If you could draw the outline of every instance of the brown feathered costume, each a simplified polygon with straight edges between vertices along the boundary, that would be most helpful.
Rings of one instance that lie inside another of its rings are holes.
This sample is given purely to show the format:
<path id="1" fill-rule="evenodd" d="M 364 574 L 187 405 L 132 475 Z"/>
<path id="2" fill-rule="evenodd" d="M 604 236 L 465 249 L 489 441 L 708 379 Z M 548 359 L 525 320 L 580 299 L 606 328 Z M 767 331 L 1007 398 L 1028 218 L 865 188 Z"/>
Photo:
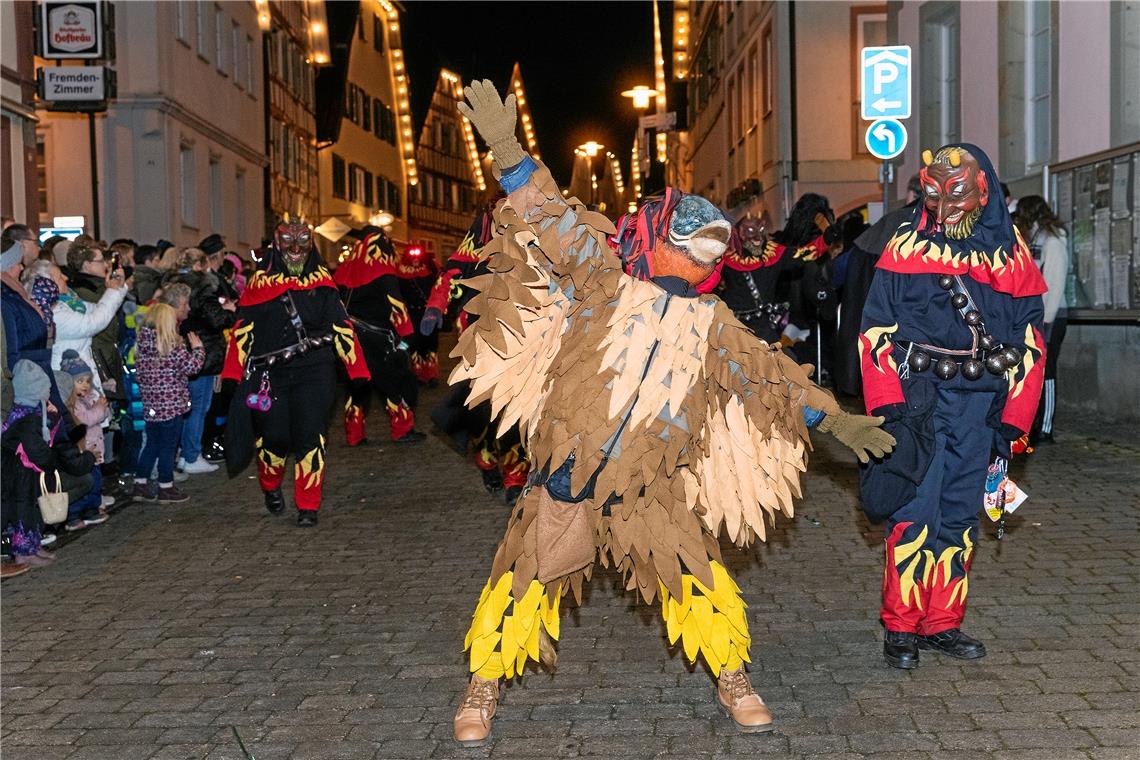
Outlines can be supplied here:
<path id="1" fill-rule="evenodd" d="M 660 593 L 670 642 L 680 639 L 690 660 L 700 651 L 714 673 L 737 671 L 748 657 L 749 638 L 740 592 L 721 563 L 718 538 L 723 535 L 742 547 L 763 536 L 776 511 L 791 517 L 809 442 L 803 407 L 843 416 L 833 397 L 810 382 L 808 370 L 752 335 L 717 296 L 699 294 L 693 286 L 709 275 L 725 249 L 730 226 L 708 201 L 674 191 L 640 222 L 642 249 L 632 253 L 652 258 L 649 266 L 625 268 L 643 272 L 646 280 L 627 275 L 605 239 L 616 231 L 606 218 L 564 198 L 546 168 L 526 156 L 500 178 L 509 195 L 495 210 L 493 239 L 481 250 L 491 272 L 464 283 L 479 291 L 466 308 L 480 317 L 461 337 L 453 355 L 461 358 L 450 380 L 471 382 L 470 406 L 489 400 L 502 431 L 517 423 L 532 458 L 532 483 L 513 511 L 466 640 L 475 678 L 455 723 L 461 741 L 460 718 L 480 704 L 470 695 L 475 685 L 519 674 L 528 658 L 537 659 L 545 637 L 558 638 L 558 599 L 570 589 L 580 603 L 582 582 L 591 576 L 595 559 L 615 565 L 648 603 Z M 476 109 L 470 117 L 492 143 L 478 118 L 479 105 L 468 91 Z"/>

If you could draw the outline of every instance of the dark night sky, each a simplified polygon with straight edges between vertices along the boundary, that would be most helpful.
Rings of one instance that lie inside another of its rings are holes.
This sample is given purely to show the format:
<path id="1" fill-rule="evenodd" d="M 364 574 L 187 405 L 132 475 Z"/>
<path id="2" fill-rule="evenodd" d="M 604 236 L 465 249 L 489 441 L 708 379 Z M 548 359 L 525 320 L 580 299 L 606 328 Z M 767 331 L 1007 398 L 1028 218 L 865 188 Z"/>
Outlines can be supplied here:
<path id="1" fill-rule="evenodd" d="M 569 182 L 574 147 L 593 138 L 615 152 L 628 179 L 629 155 L 637 121 L 631 102 L 619 93 L 637 84 L 653 85 L 652 3 L 645 2 L 435 2 L 415 0 L 405 3 L 402 32 L 411 84 L 411 102 L 417 140 L 441 66 L 456 72 L 465 83 L 473 79 L 491 78 L 503 95 L 515 60 L 519 62 L 535 126 L 539 151 L 561 185 Z M 668 46 L 672 3 L 661 3 L 663 38 Z"/>

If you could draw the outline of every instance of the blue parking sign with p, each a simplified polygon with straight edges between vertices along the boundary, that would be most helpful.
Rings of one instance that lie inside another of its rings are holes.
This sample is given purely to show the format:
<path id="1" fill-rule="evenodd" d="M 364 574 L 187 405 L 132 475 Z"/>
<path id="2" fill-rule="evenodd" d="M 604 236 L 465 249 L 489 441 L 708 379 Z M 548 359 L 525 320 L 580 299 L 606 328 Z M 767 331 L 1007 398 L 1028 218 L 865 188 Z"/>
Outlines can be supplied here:
<path id="1" fill-rule="evenodd" d="M 861 49 L 861 118 L 865 120 L 889 119 L 903 119 L 911 117 L 911 50 L 909 46 L 888 46 L 884 47 L 866 47 Z"/>

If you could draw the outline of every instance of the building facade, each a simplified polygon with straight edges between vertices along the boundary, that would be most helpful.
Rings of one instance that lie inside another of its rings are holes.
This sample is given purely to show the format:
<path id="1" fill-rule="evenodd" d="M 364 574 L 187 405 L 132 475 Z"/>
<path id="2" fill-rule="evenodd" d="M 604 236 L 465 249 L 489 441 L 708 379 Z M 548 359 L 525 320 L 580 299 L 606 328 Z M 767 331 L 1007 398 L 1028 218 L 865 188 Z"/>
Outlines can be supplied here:
<path id="1" fill-rule="evenodd" d="M 30 2 L 4 2 L 0 7 L 0 140 L 0 227 L 16 222 L 38 227 L 40 201 L 37 178 L 35 126 L 38 120 L 35 111 L 35 77 L 32 46 L 34 4 Z"/>
<path id="2" fill-rule="evenodd" d="M 367 2 L 334 4 L 328 8 L 334 66 L 322 71 L 318 79 L 318 126 L 320 181 L 320 224 L 334 218 L 344 224 L 334 229 L 359 228 L 371 223 L 384 222 L 387 232 L 398 245 L 406 243 L 409 233 L 407 188 L 417 177 L 409 113 L 408 82 L 404 67 L 398 8 L 388 3 L 371 0 Z M 334 239 L 329 235 L 317 239 L 326 258 L 342 251 L 347 239 Z M 345 20 L 337 18 L 343 9 Z"/>
<path id="3" fill-rule="evenodd" d="M 725 207 L 735 218 L 747 212 L 768 217 L 775 226 L 781 224 L 792 204 L 805 191 L 825 195 L 839 214 L 881 198 L 877 162 L 867 153 L 858 116 L 857 58 L 860 46 L 886 43 L 887 4 L 740 2 L 676 3 L 673 20 L 672 76 L 687 82 L 686 132 L 673 138 L 671 176 L 688 184 L 688 188 Z"/>
<path id="4" fill-rule="evenodd" d="M 987 152 L 1014 196 L 1043 195 L 1066 224 L 1071 252 L 1068 288 L 1069 328 L 1059 359 L 1058 401 L 1063 410 L 1099 413 L 1119 419 L 1140 420 L 1140 324 L 1140 1 L 1053 3 L 1043 0 L 1014 3 L 900 2 L 889 5 L 888 24 L 891 43 L 911 45 L 915 61 L 915 116 L 907 123 L 913 137 L 900 161 L 902 177 L 919 170 L 921 150 L 957 140 L 974 143 Z"/>
<path id="5" fill-rule="evenodd" d="M 148 243 L 165 237 L 179 245 L 192 245 L 213 232 L 222 233 L 229 247 L 239 251 L 257 246 L 264 231 L 265 114 L 261 38 L 255 6 L 243 2 L 116 3 L 116 59 L 110 62 L 118 76 L 118 96 L 96 120 L 99 229 L 103 238 L 127 237 Z M 85 216 L 89 233 L 94 231 L 88 116 L 40 110 L 36 132 L 41 226 L 49 226 L 54 216 Z"/>
<path id="6" fill-rule="evenodd" d="M 470 226 L 474 213 L 486 199 L 488 187 L 470 122 L 458 112 L 457 104 L 463 100 L 462 86 L 459 76 L 445 69 L 440 72 L 416 149 L 416 162 L 420 179 L 409 197 L 410 240 L 437 261 L 443 261 L 457 248 Z"/>
<path id="7" fill-rule="evenodd" d="M 317 156 L 315 79 L 317 68 L 332 65 L 328 44 L 328 27 L 323 3 L 306 0 L 257 0 L 260 22 L 264 28 L 265 98 L 267 109 L 265 118 L 268 162 L 265 177 L 266 237 L 275 220 L 287 214 L 315 224 L 319 216 L 319 167 Z"/>

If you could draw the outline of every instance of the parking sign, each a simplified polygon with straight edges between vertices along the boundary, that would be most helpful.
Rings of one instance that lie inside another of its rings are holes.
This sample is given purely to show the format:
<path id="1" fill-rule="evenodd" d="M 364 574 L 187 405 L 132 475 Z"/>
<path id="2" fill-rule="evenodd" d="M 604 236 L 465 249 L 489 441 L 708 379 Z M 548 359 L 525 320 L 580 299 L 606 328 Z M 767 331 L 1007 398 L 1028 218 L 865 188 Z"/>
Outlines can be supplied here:
<path id="1" fill-rule="evenodd" d="M 861 118 L 865 120 L 889 119 L 903 119 L 911 117 L 911 48 L 907 46 L 889 46 L 885 47 L 866 47 L 861 49 Z"/>

